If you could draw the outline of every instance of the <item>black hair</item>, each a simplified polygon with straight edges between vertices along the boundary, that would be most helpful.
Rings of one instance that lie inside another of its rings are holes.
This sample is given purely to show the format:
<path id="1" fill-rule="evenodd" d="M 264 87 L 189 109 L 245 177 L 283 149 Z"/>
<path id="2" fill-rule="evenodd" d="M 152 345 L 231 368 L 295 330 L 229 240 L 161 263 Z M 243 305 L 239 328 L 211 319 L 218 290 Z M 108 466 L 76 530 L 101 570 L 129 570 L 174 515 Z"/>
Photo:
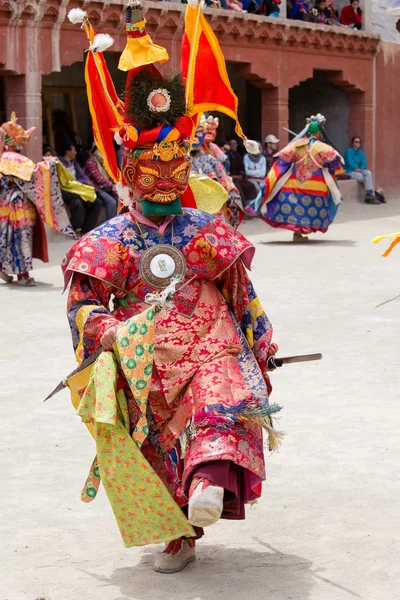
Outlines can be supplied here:
<path id="1" fill-rule="evenodd" d="M 86 164 L 87 160 L 90 158 L 90 154 L 88 151 L 84 150 L 85 151 L 81 151 L 77 154 L 77 158 L 76 158 L 79 165 L 83 168 Z"/>
<path id="2" fill-rule="evenodd" d="M 59 151 L 60 149 L 59 155 L 61 156 L 65 156 L 66 153 L 74 147 L 76 146 L 70 141 L 63 140 L 60 146 Z"/>
<path id="3" fill-rule="evenodd" d="M 353 136 L 351 139 L 351 144 L 353 144 L 356 139 L 359 139 L 361 144 L 361 140 L 362 141 L 360 136 Z"/>

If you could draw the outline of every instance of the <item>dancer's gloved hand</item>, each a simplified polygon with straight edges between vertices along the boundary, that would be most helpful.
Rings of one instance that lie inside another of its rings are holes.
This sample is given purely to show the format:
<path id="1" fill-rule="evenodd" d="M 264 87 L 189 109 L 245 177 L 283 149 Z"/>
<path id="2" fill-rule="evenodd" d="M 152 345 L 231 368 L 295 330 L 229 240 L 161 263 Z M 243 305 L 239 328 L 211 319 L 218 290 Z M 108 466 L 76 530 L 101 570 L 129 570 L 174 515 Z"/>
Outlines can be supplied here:
<path id="1" fill-rule="evenodd" d="M 279 348 L 277 344 L 275 343 L 271 343 L 271 344 L 268 351 L 268 358 L 272 357 L 270 356 L 275 356 L 278 351 Z M 268 367 L 268 362 L 267 364 L 267 371 L 272 371 L 276 369 L 272 368 Z"/>
<path id="2" fill-rule="evenodd" d="M 106 330 L 102 336 L 100 340 L 100 343 L 104 350 L 111 350 L 113 345 L 114 344 L 116 339 L 117 325 L 113 325 Z"/>

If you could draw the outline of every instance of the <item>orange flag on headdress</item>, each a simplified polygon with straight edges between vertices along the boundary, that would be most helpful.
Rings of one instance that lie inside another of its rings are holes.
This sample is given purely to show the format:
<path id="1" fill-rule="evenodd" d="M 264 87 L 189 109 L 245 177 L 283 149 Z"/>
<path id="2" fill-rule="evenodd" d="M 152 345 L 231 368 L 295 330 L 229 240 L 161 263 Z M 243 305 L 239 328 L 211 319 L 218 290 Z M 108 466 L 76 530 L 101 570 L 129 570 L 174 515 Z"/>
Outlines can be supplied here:
<path id="1" fill-rule="evenodd" d="M 102 52 L 93 52 L 89 50 L 86 61 L 85 70 L 85 76 L 89 107 L 92 118 L 95 141 L 103 156 L 107 171 L 115 183 L 121 179 L 113 144 L 114 132 L 120 129 L 123 125 L 123 117 L 124 105 L 117 95 Z M 93 43 L 95 32 L 89 23 L 85 21 L 84 25 L 89 41 Z"/>
<path id="2" fill-rule="evenodd" d="M 195 8 L 188 3 L 185 18 L 185 30 L 182 42 L 182 52 L 181 69 L 183 76 L 186 80 L 186 101 L 188 108 L 188 113 L 193 119 L 196 125 L 202 113 L 209 111 L 218 111 L 227 115 L 236 121 L 236 132 L 240 137 L 244 137 L 238 118 L 238 99 L 231 86 L 226 68 L 225 59 L 215 35 L 205 18 L 200 3 Z"/>

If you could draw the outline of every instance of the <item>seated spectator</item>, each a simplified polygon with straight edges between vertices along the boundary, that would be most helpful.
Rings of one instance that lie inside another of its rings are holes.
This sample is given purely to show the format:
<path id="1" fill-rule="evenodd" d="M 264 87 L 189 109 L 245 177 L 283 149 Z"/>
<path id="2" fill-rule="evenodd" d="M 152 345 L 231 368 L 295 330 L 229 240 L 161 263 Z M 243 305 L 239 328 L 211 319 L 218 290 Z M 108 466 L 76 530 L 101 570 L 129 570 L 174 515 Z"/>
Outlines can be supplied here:
<path id="1" fill-rule="evenodd" d="M 351 0 L 349 6 L 344 6 L 341 12 L 339 21 L 342 25 L 360 30 L 362 27 L 362 11 L 359 5 L 359 0 Z"/>
<path id="2" fill-rule="evenodd" d="M 242 2 L 243 10 L 251 14 L 258 14 L 259 9 L 259 5 L 258 1 L 254 0 L 242 0 Z"/>
<path id="3" fill-rule="evenodd" d="M 375 194 L 372 174 L 370 170 L 367 170 L 367 161 L 366 156 L 361 147 L 361 138 L 358 136 L 354 136 L 351 141 L 352 146 L 346 150 L 344 155 L 345 163 L 345 168 L 350 177 L 364 185 L 365 193 L 365 203 L 375 205 L 384 202 L 384 198 L 380 199 Z"/>
<path id="4" fill-rule="evenodd" d="M 210 8 L 224 9 L 228 9 L 228 7 L 226 1 L 227 0 L 209 0 L 207 1 L 210 2 L 205 5 L 212 7 Z M 183 3 L 187 4 L 187 0 L 183 0 Z"/>
<path id="5" fill-rule="evenodd" d="M 242 3 L 238 0 L 226 0 L 226 2 L 228 9 L 234 10 L 238 12 L 244 12 Z"/>
<path id="6" fill-rule="evenodd" d="M 280 10 L 279 3 L 280 5 L 280 0 L 262 0 L 260 5 L 259 7 L 258 14 L 271 17 L 279 17 Z"/>
<path id="7" fill-rule="evenodd" d="M 257 197 L 258 191 L 254 184 L 246 179 L 245 169 L 243 159 L 241 155 L 238 151 L 238 143 L 236 139 L 231 139 L 229 143 L 230 144 L 230 148 L 228 152 L 228 156 L 230 164 L 230 174 L 241 195 L 243 206 L 248 206 L 249 202 Z"/>
<path id="8" fill-rule="evenodd" d="M 91 197 L 95 197 L 93 201 L 85 199 L 78 194 L 62 188 L 62 194 L 64 202 L 69 209 L 71 225 L 76 232 L 80 230 L 84 234 L 96 227 L 101 208 L 101 200 L 97 196 L 95 192 L 94 187 L 79 165 L 76 159 L 77 152 L 74 145 L 67 143 L 64 148 L 58 157 L 62 165 L 67 169 L 74 179 L 78 183 L 93 189 L 93 193 Z"/>
<path id="9" fill-rule="evenodd" d="M 95 155 L 87 151 L 82 151 L 78 156 L 78 162 L 94 186 L 97 194 L 105 208 L 107 220 L 113 218 L 117 213 L 118 204 L 115 184 L 101 171 L 100 166 Z"/>
<path id="10" fill-rule="evenodd" d="M 74 131 L 68 114 L 62 110 L 56 110 L 53 116 L 54 134 L 54 140 L 55 150 L 58 154 L 62 154 L 64 148 L 70 144 L 76 148 L 81 149 L 82 143 L 78 133 Z"/>
<path id="11" fill-rule="evenodd" d="M 258 190 L 260 189 L 260 185 L 264 182 L 266 175 L 266 159 L 263 153 L 263 149 L 261 143 L 259 143 L 259 153 L 255 155 L 249 153 L 245 155 L 243 160 L 244 162 L 245 173 L 249 181 L 253 183 Z"/>
<path id="12" fill-rule="evenodd" d="M 333 25 L 337 22 L 337 18 L 334 9 L 328 6 L 327 0 L 317 0 L 314 8 L 312 11 L 312 20 L 317 23 L 329 25 Z"/>
<path id="13" fill-rule="evenodd" d="M 310 20 L 308 3 L 305 0 L 301 1 L 293 0 L 290 5 L 288 9 L 288 18 L 297 20 L 308 21 Z"/>
<path id="14" fill-rule="evenodd" d="M 220 144 L 220 148 L 223 152 L 225 156 L 225 160 L 223 161 L 223 165 L 228 175 L 230 174 L 230 165 L 229 156 L 228 154 L 230 149 L 230 145 L 228 141 L 225 141 L 221 146 Z"/>
<path id="15" fill-rule="evenodd" d="M 273 134 L 269 134 L 264 141 L 264 149 L 263 154 L 266 159 L 266 172 L 268 173 L 272 167 L 272 166 L 276 159 L 275 156 L 278 150 L 279 139 L 274 136 Z"/>
<path id="16" fill-rule="evenodd" d="M 42 155 L 45 159 L 45 157 L 49 157 L 53 156 L 53 154 L 50 146 L 48 145 L 44 145 L 43 148 Z"/>
<path id="17" fill-rule="evenodd" d="M 337 20 L 338 20 L 339 16 L 339 12 L 336 6 L 335 1 L 336 0 L 326 0 L 326 4 L 327 6 L 332 12 Z"/>

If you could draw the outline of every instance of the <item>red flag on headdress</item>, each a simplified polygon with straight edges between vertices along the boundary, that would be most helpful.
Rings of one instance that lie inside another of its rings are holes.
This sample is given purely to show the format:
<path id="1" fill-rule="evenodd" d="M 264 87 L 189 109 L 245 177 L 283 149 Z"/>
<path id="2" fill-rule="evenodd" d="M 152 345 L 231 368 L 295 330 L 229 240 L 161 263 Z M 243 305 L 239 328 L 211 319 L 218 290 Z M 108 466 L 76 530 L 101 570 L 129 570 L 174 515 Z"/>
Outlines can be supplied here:
<path id="1" fill-rule="evenodd" d="M 85 75 L 89 107 L 92 118 L 95 141 L 103 156 L 106 168 L 115 183 L 119 181 L 120 174 L 113 143 L 114 139 L 114 132 L 120 129 L 123 125 L 123 117 L 124 105 L 117 94 L 102 53 L 89 51 L 86 58 Z M 93 43 L 95 32 L 87 21 L 84 25 L 90 42 Z"/>
<path id="2" fill-rule="evenodd" d="M 215 35 L 205 18 L 200 3 L 194 8 L 188 3 L 185 16 L 185 30 L 182 42 L 182 52 L 181 69 L 183 76 L 186 80 L 186 100 L 189 112 L 196 124 L 202 113 L 209 111 L 218 111 L 227 115 L 236 121 L 236 132 L 240 137 L 244 137 L 238 118 L 238 99 L 231 86 L 226 68 L 225 59 Z"/>

